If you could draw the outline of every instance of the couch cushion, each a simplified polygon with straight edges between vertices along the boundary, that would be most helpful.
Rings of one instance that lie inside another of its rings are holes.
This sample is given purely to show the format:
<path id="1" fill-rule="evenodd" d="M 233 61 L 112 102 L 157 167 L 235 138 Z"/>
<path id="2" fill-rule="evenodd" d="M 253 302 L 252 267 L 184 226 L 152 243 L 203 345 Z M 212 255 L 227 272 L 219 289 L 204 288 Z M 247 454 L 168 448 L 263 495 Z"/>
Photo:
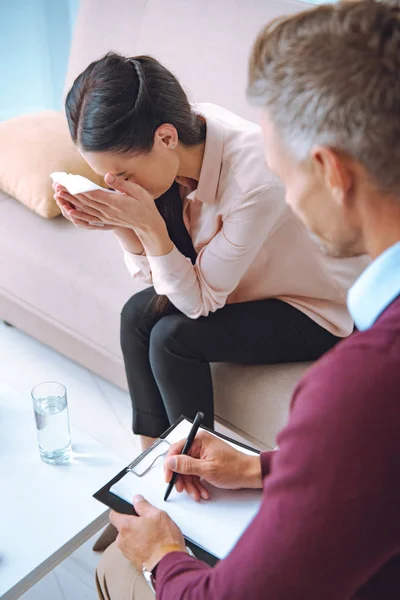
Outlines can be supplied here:
<path id="1" fill-rule="evenodd" d="M 99 352 L 114 357 L 121 363 L 119 340 L 119 313 L 125 301 L 140 288 L 134 285 L 125 267 L 121 249 L 112 232 L 88 231 L 76 228 L 62 217 L 48 221 L 42 219 L 2 193 L 0 197 L 0 292 L 5 297 L 10 298 L 22 308 L 33 311 L 38 322 L 50 323 Z M 68 347 L 60 350 L 70 355 Z M 0 318 L 5 318 L 1 311 L 0 304 Z"/>
<path id="2" fill-rule="evenodd" d="M 71 140 L 66 120 L 63 114 L 55 111 L 44 111 L 40 113 L 20 116 L 0 123 L 0 188 L 41 216 L 47 218 L 51 218 L 61 213 L 53 198 L 52 182 L 49 175 L 54 171 L 65 171 L 83 175 L 94 181 L 100 185 L 104 181 L 87 164 L 82 158 Z"/>
<path id="3" fill-rule="evenodd" d="M 213 377 L 215 397 L 215 409 L 216 415 L 250 440 L 257 447 L 261 448 L 274 449 L 277 434 L 287 422 L 293 391 L 298 381 L 312 363 L 294 363 L 259 366 L 224 364 L 213 365 Z"/>

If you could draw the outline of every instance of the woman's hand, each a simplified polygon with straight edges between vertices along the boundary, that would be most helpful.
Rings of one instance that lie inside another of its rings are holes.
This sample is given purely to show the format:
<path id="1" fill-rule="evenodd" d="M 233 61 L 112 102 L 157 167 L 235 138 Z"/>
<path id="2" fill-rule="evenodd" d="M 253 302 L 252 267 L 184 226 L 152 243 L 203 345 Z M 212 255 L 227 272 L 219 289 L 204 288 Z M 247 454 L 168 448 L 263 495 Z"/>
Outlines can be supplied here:
<path id="1" fill-rule="evenodd" d="M 73 223 L 77 227 L 92 230 L 109 230 L 114 229 L 114 226 L 107 224 L 100 220 L 99 215 L 94 211 L 83 206 L 80 196 L 72 196 L 61 184 L 53 183 L 53 188 L 55 192 L 54 197 L 58 206 L 60 207 L 62 215 Z"/>
<path id="2" fill-rule="evenodd" d="M 184 490 L 196 500 L 209 499 L 209 491 L 201 484 L 202 479 L 219 488 L 225 489 L 262 488 L 261 462 L 259 456 L 248 455 L 237 450 L 221 439 L 204 431 L 199 431 L 193 443 L 189 455 L 180 455 L 186 440 L 181 441 L 172 445 L 166 457 L 164 468 L 166 481 L 169 482 L 174 472 L 181 474 L 176 481 L 176 488 L 179 493 Z"/>
<path id="3" fill-rule="evenodd" d="M 77 195 L 79 203 L 79 210 L 94 217 L 104 224 L 116 227 L 133 229 L 142 243 L 147 255 L 152 256 L 159 256 L 168 254 L 174 247 L 169 237 L 166 225 L 157 208 L 153 197 L 142 187 L 134 183 L 107 173 L 105 181 L 120 193 L 112 194 L 98 190 Z"/>
<path id="4" fill-rule="evenodd" d="M 122 178 L 107 173 L 104 180 L 115 189 L 119 193 L 110 194 L 110 192 L 97 190 L 77 195 L 87 213 L 95 215 L 104 222 L 115 226 L 132 228 L 145 231 L 150 230 L 157 230 L 163 222 L 163 220 L 155 204 L 154 198 L 142 187 L 130 181 L 126 181 Z"/>

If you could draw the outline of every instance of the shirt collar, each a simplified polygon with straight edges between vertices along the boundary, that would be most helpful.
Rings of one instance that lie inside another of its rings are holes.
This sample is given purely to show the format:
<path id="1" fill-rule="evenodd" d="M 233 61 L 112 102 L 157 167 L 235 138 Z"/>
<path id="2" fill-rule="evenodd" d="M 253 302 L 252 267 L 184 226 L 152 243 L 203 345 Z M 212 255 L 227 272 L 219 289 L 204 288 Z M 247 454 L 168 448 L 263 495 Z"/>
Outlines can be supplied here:
<path id="1" fill-rule="evenodd" d="M 205 148 L 201 170 L 197 189 L 186 196 L 190 200 L 198 200 L 205 203 L 211 204 L 216 202 L 218 185 L 219 181 L 223 152 L 223 126 L 216 120 L 207 119 L 207 130 L 205 144 Z"/>
<path id="2" fill-rule="evenodd" d="M 371 327 L 382 313 L 400 293 L 400 240 L 384 252 L 374 261 L 368 266 L 349 291 L 347 304 L 350 313 L 353 318 L 357 328 L 362 331 Z"/>

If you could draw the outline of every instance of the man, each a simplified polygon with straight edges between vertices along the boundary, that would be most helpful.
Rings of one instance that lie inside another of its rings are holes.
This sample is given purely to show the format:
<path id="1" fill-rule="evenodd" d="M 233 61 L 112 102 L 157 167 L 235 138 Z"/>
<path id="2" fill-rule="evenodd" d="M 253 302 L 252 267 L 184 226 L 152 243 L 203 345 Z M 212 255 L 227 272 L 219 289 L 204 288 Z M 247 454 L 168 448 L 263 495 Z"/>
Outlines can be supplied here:
<path id="1" fill-rule="evenodd" d="M 309 371 L 295 390 L 289 423 L 279 436 L 279 451 L 256 458 L 242 456 L 212 436 L 200 435 L 189 458 L 178 456 L 182 444 L 173 447 L 166 462 L 166 477 L 174 470 L 182 474 L 177 487 L 197 497 L 205 493 L 198 476 L 220 487 L 264 487 L 264 499 L 260 511 L 229 556 L 212 569 L 187 554 L 181 532 L 166 514 L 157 510 L 140 497 L 133 500 L 139 518 L 112 513 L 110 519 L 120 532 L 116 542 L 106 551 L 97 573 L 100 597 L 118 600 L 153 597 L 141 573 L 142 566 L 153 573 L 158 598 L 162 600 L 251 599 L 296 600 L 400 599 L 400 130 L 400 8 L 367 0 L 362 2 L 322 6 L 268 26 L 261 33 L 252 52 L 248 96 L 261 105 L 267 163 L 285 182 L 288 203 L 333 255 L 345 257 L 368 252 L 374 260 L 349 293 L 349 308 L 360 332 L 340 344 Z"/>

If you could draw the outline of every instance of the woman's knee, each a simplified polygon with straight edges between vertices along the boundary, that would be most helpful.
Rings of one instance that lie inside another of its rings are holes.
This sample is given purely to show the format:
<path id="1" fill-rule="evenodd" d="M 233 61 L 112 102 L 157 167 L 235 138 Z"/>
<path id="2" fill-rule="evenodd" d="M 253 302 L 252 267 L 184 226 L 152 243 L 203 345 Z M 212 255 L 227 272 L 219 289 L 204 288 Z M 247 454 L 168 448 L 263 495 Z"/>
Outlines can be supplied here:
<path id="1" fill-rule="evenodd" d="M 162 318 L 158 322 L 152 329 L 150 339 L 150 359 L 152 366 L 158 364 L 161 357 L 167 353 L 184 353 L 189 352 L 191 332 L 194 322 L 187 317 L 181 314 L 174 314 Z"/>
<path id="2" fill-rule="evenodd" d="M 137 333 L 139 327 L 144 325 L 146 317 L 150 314 L 151 308 L 151 304 L 154 293 L 151 289 L 146 289 L 136 294 L 129 299 L 123 307 L 121 313 L 121 342 L 122 350 L 131 341 L 133 336 Z"/>

